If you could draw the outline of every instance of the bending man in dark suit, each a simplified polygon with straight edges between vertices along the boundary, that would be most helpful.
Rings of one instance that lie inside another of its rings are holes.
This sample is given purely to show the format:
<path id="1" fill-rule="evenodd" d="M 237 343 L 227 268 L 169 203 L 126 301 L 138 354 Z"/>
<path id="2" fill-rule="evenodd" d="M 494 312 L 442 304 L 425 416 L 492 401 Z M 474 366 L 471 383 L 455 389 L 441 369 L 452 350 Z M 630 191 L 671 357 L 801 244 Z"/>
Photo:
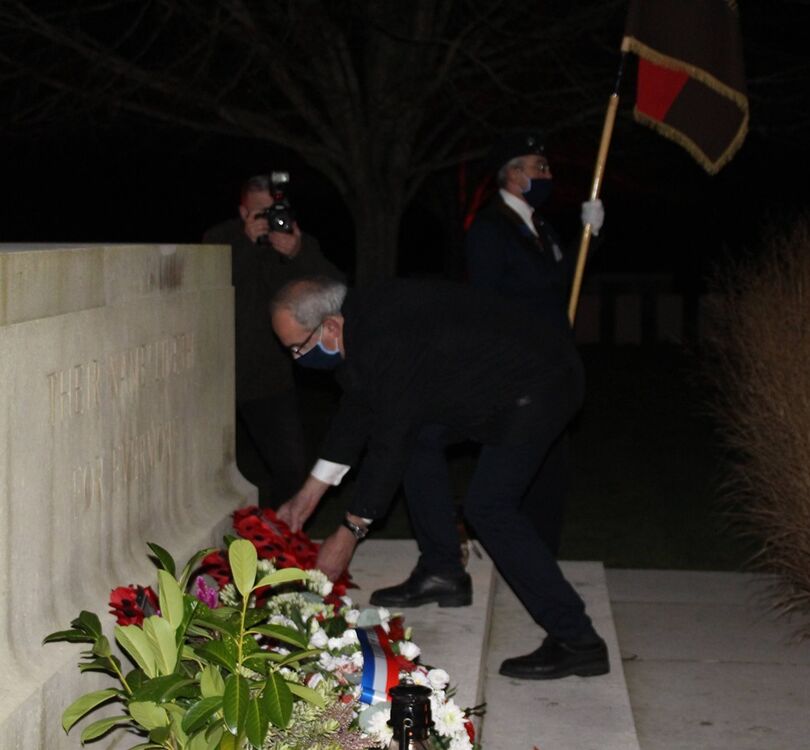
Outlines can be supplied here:
<path id="1" fill-rule="evenodd" d="M 319 459 L 300 491 L 278 513 L 296 530 L 304 524 L 329 486 L 337 483 L 366 449 L 346 521 L 322 545 L 317 565 L 333 579 L 343 571 L 372 520 L 383 516 L 398 485 L 403 481 L 420 553 L 418 565 L 403 584 L 374 592 L 371 602 L 386 607 L 438 602 L 440 606 L 462 606 L 471 602 L 471 582 L 460 561 L 460 544 L 444 455 L 436 449 L 437 440 L 473 439 L 483 447 L 463 505 L 464 513 L 510 586 L 549 636 L 534 653 L 504 661 L 501 673 L 520 678 L 535 679 L 602 674 L 610 670 L 605 645 L 593 628 L 583 602 L 565 578 L 550 551 L 520 509 L 522 496 L 547 450 L 580 406 L 583 393 L 582 366 L 570 339 L 539 322 L 526 307 L 469 287 L 436 282 L 395 281 L 347 293 L 345 285 L 319 278 L 294 281 L 280 290 L 273 302 L 273 326 L 277 336 L 302 366 L 335 367 L 344 395 Z"/>

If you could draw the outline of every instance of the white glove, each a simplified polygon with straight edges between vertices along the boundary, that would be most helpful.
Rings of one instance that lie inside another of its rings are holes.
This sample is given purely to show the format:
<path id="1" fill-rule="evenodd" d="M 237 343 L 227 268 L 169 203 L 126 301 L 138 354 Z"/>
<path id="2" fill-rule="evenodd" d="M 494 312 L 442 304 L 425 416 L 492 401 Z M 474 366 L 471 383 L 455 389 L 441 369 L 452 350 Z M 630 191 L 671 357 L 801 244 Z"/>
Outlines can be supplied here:
<path id="1" fill-rule="evenodd" d="M 594 236 L 598 236 L 604 222 L 605 213 L 603 204 L 600 199 L 589 201 L 582 202 L 581 215 L 581 219 L 583 226 L 587 224 L 591 224 L 591 231 Z"/>

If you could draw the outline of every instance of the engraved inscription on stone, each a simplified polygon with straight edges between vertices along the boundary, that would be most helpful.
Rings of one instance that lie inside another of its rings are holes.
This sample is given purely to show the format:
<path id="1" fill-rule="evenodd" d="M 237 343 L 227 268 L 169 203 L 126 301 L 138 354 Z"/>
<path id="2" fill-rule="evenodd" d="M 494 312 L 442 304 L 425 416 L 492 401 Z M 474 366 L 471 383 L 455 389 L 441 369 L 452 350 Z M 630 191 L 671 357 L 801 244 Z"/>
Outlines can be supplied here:
<path id="1" fill-rule="evenodd" d="M 113 398 L 121 401 L 136 394 L 141 389 L 191 370 L 194 366 L 195 354 L 194 332 L 188 332 L 166 337 L 122 351 L 109 353 L 102 363 L 95 359 L 47 374 L 50 408 L 50 424 L 55 425 L 99 408 L 106 399 Z"/>

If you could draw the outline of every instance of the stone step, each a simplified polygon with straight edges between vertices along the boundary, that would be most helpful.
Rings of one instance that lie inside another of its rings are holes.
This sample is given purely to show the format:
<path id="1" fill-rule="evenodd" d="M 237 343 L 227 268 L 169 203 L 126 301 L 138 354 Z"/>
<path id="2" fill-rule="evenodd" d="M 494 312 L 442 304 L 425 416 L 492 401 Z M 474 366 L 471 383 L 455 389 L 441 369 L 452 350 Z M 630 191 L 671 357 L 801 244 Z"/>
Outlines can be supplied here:
<path id="1" fill-rule="evenodd" d="M 617 750 L 639 750 L 611 612 L 604 570 L 600 563 L 580 562 L 562 564 L 566 574 L 584 598 L 596 626 L 608 644 L 612 667 L 611 674 L 587 679 L 574 677 L 548 682 L 519 681 L 499 676 L 498 668 L 503 658 L 529 652 L 538 646 L 543 635 L 496 572 L 489 558 L 481 552 L 471 555 L 468 568 L 473 578 L 474 598 L 472 607 L 443 609 L 434 605 L 402 610 L 407 624 L 414 628 L 413 639 L 422 649 L 422 663 L 445 668 L 458 688 L 456 702 L 464 708 L 486 702 L 488 707 L 479 728 L 485 750 Z M 413 540 L 369 540 L 360 545 L 352 565 L 353 576 L 360 588 L 349 593 L 358 604 L 365 605 L 373 589 L 402 582 L 416 563 L 417 551 Z"/>

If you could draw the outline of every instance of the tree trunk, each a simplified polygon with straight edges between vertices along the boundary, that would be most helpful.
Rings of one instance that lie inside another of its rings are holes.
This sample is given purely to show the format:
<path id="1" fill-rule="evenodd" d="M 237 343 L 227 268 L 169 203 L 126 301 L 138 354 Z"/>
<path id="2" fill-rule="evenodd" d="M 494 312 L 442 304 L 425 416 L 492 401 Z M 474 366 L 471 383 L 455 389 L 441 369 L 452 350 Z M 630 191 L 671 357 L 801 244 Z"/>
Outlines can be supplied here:
<path id="1" fill-rule="evenodd" d="M 385 279 L 395 277 L 397 270 L 399 228 L 403 213 L 403 200 L 401 196 L 381 194 L 373 190 L 364 193 L 349 205 L 355 222 L 356 250 L 355 284 L 360 287 Z"/>

